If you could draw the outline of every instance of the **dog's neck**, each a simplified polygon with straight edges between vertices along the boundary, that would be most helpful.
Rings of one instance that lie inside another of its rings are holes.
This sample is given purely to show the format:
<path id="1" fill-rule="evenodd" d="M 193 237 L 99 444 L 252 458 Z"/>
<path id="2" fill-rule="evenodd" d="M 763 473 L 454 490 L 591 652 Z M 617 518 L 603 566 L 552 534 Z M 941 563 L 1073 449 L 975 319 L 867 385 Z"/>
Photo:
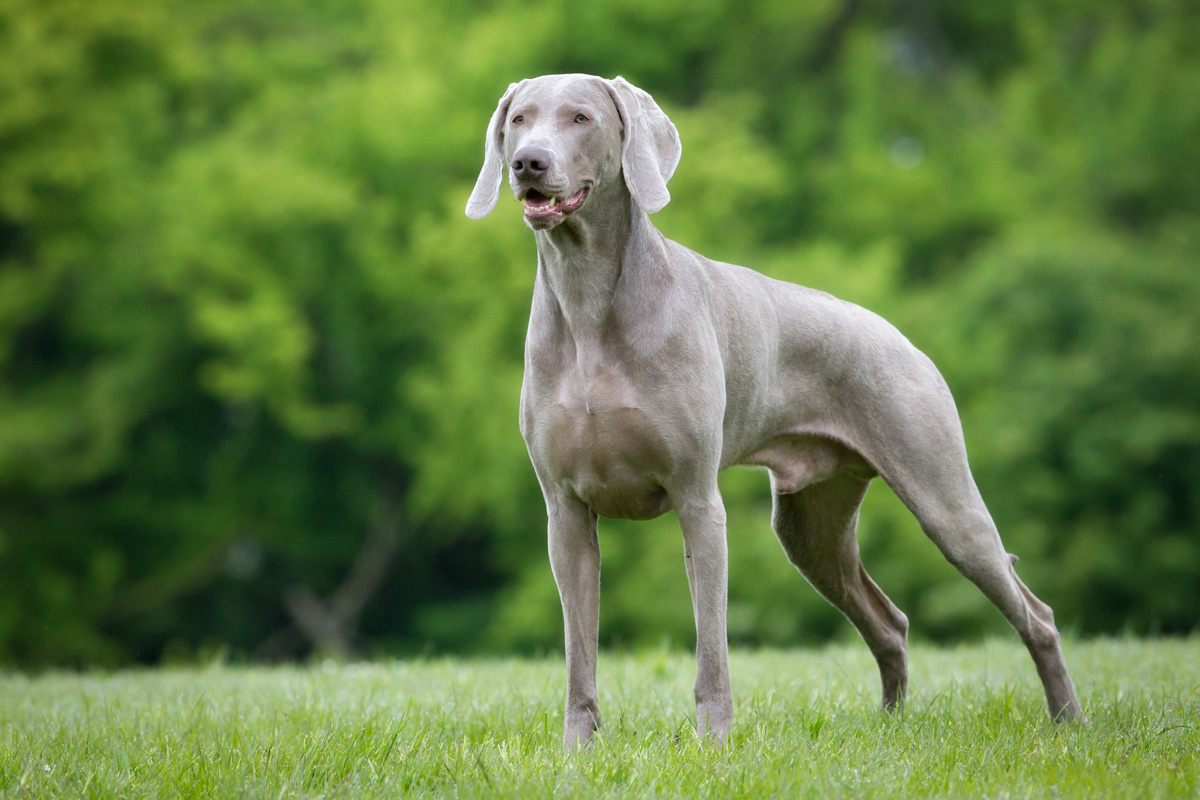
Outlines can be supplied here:
<path id="1" fill-rule="evenodd" d="M 636 260 L 625 257 L 628 249 L 638 247 L 653 230 L 647 215 L 633 200 L 622 182 L 606 191 L 606 196 L 593 196 L 586 207 L 553 229 L 536 232 L 539 261 L 539 281 L 556 301 L 573 338 L 587 338 L 598 330 L 609 318 L 623 273 Z"/>

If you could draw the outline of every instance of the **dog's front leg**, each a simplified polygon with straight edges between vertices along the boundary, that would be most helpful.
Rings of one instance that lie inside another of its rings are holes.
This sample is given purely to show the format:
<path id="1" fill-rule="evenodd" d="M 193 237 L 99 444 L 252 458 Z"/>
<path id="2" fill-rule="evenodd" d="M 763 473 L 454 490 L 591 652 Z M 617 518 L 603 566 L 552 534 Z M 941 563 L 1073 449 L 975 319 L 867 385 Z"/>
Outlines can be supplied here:
<path id="1" fill-rule="evenodd" d="M 597 516 L 578 500 L 564 498 L 549 502 L 548 540 L 551 565 L 558 588 L 563 611 L 568 684 L 565 711 L 564 745 L 574 747 L 587 743 L 600 724 L 596 685 L 597 643 L 598 639 L 600 554 L 597 532 Z"/>
<path id="2" fill-rule="evenodd" d="M 694 687 L 698 731 L 701 735 L 710 734 L 719 742 L 724 742 L 732 726 L 732 697 L 729 677 L 726 621 L 727 599 L 727 552 L 724 507 L 715 485 L 710 495 L 701 501 L 679 504 L 676 509 L 684 536 L 685 556 L 697 632 L 696 654 L 697 672 Z"/>

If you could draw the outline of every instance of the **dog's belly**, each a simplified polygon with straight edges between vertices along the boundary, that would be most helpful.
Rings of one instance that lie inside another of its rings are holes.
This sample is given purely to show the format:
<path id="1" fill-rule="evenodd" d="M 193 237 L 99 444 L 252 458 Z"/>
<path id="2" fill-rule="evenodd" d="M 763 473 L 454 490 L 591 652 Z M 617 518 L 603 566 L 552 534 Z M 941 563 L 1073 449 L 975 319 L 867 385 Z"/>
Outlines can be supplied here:
<path id="1" fill-rule="evenodd" d="M 788 494 L 799 492 L 810 485 L 824 481 L 838 473 L 850 473 L 861 479 L 869 479 L 878 474 L 861 455 L 845 445 L 831 438 L 802 434 L 786 434 L 772 438 L 751 454 L 741 459 L 740 464 L 766 467 L 770 473 L 773 493 Z"/>
<path id="2" fill-rule="evenodd" d="M 645 412 L 637 407 L 608 407 L 589 410 L 560 403 L 550 407 L 536 426 L 534 437 L 534 453 L 547 477 L 577 497 L 599 515 L 610 518 L 642 520 L 656 517 L 668 511 L 672 504 L 661 482 L 669 465 L 666 443 Z"/>

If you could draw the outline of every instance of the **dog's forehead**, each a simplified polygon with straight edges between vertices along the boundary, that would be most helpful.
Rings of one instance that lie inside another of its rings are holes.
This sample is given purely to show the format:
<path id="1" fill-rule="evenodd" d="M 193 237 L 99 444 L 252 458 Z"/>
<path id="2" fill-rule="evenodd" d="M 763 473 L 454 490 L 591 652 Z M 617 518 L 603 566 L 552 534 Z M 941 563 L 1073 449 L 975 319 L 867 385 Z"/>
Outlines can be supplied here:
<path id="1" fill-rule="evenodd" d="M 534 104 L 540 106 L 559 107 L 572 104 L 585 104 L 604 107 L 612 105 L 605 80 L 596 76 L 580 74 L 564 74 L 543 76 L 525 81 L 513 98 L 513 105 Z"/>

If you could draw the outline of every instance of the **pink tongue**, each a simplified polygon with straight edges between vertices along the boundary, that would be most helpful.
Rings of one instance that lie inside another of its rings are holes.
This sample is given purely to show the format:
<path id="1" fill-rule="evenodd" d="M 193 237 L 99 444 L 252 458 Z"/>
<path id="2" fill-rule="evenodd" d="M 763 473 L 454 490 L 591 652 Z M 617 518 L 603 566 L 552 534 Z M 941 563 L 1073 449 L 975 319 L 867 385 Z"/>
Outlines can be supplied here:
<path id="1" fill-rule="evenodd" d="M 559 211 L 571 211 L 580 206 L 583 201 L 587 191 L 586 187 L 565 200 L 551 197 L 540 197 L 536 199 L 527 198 L 525 204 L 526 210 L 533 213 L 549 213 Z"/>
<path id="2" fill-rule="evenodd" d="M 551 197 L 552 198 L 542 198 L 535 201 L 531 200 L 527 202 L 527 207 L 533 210 L 548 210 L 556 205 L 556 199 Z"/>
<path id="3" fill-rule="evenodd" d="M 569 207 L 574 207 L 580 205 L 582 202 L 587 189 L 585 188 L 563 201 L 563 205 Z"/>

